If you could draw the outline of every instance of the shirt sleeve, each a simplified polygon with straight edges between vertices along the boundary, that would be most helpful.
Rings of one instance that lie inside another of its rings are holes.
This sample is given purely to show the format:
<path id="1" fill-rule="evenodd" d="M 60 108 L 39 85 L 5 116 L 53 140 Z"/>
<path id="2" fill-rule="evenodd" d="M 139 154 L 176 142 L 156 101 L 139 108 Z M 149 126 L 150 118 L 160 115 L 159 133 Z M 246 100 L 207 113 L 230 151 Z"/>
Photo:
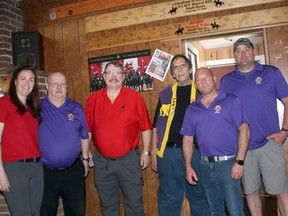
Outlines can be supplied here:
<path id="1" fill-rule="evenodd" d="M 92 109 L 91 105 L 92 107 L 91 100 L 91 96 L 87 99 L 85 107 L 85 114 L 87 126 L 88 132 L 92 132 L 93 128 L 92 121 L 92 115 L 91 111 Z"/>
<path id="2" fill-rule="evenodd" d="M 0 116 L 0 122 L 4 123 L 5 124 L 7 120 L 8 108 L 8 107 L 5 100 L 3 99 L 5 98 L 1 98 L 0 101 L 0 111 L 1 109 Z"/>
<path id="3" fill-rule="evenodd" d="M 81 125 L 80 138 L 83 139 L 87 139 L 89 138 L 88 133 L 87 124 L 84 112 L 81 106 L 79 105 L 80 106 L 79 109 L 79 116 Z"/>
<path id="4" fill-rule="evenodd" d="M 275 84 L 274 84 L 276 91 L 276 97 L 281 100 L 282 99 L 286 97 L 288 97 L 288 86 L 286 81 L 283 75 L 279 69 L 277 71 L 276 69 L 275 76 L 275 80 L 274 78 Z"/>
<path id="5" fill-rule="evenodd" d="M 184 117 L 183 122 L 181 129 L 180 134 L 190 136 L 194 136 L 195 134 L 195 130 L 194 130 L 192 113 L 193 113 L 191 106 L 190 104 L 186 110 Z"/>

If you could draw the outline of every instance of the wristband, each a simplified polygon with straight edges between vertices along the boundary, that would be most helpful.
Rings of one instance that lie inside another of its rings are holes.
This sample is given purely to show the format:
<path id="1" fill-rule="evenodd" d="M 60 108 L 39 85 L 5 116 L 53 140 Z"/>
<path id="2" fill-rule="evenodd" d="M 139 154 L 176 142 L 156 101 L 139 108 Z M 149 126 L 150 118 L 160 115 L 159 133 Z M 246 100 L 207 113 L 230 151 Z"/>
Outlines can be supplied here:
<path id="1" fill-rule="evenodd" d="M 288 134 L 288 130 L 284 128 L 282 128 L 281 131 L 283 131 L 287 134 Z"/>

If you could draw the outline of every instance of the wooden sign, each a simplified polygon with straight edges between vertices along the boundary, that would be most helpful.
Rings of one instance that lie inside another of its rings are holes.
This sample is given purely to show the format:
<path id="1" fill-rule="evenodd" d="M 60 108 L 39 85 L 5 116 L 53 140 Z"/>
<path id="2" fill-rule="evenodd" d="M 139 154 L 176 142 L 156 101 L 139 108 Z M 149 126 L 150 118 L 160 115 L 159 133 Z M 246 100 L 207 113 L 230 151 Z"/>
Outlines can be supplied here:
<path id="1" fill-rule="evenodd" d="M 91 13 L 93 12 L 102 11 L 114 8 L 117 8 L 130 5 L 135 5 L 139 3 L 151 2 L 150 1 L 152 0 L 124 0 L 126 1 L 118 0 L 109 1 L 99 0 L 87 0 L 89 1 L 85 1 L 67 5 L 50 9 L 49 12 L 49 16 L 50 20 L 60 19 L 62 18 L 74 16 Z"/>
<path id="2" fill-rule="evenodd" d="M 128 26 L 138 24 L 161 20 L 174 18 L 198 14 L 223 10 L 232 9 L 242 7 L 274 2 L 283 1 L 283 0 L 218 0 L 176 0 L 178 1 L 173 1 L 145 6 L 131 9 L 108 13 L 86 17 L 86 32 L 88 33 L 105 30 Z"/>
<path id="3" fill-rule="evenodd" d="M 192 37 L 198 35 L 206 35 L 204 34 L 212 35 L 224 31 L 252 29 L 284 23 L 287 23 L 288 17 L 288 6 L 284 7 L 256 11 L 225 16 L 198 20 L 191 20 L 187 22 L 180 22 L 182 23 L 153 27 L 140 27 L 135 31 L 131 32 L 127 31 L 123 31 L 119 34 L 107 35 L 104 37 L 98 37 L 88 36 L 86 49 L 88 51 L 97 50 L 114 47 L 134 44 L 159 40 L 164 40 L 171 39 Z"/>

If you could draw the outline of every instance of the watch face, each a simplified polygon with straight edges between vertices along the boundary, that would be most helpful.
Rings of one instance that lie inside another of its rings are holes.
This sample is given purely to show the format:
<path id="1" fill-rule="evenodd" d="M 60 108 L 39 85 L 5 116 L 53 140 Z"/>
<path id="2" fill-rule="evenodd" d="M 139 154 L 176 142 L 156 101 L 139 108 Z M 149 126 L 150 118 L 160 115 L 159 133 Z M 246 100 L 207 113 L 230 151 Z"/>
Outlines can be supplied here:
<path id="1" fill-rule="evenodd" d="M 244 165 L 244 161 L 242 160 L 237 160 L 237 164 L 240 165 Z"/>

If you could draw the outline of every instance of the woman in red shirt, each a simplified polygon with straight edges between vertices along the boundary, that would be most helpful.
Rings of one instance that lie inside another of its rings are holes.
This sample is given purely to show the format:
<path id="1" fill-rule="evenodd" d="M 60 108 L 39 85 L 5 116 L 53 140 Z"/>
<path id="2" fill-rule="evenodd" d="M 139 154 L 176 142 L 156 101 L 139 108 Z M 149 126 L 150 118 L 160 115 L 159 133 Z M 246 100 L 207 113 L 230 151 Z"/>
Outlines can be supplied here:
<path id="1" fill-rule="evenodd" d="M 35 71 L 28 66 L 23 66 L 18 68 L 14 71 L 10 85 L 8 94 L 0 99 L 0 175 L 0 189 L 3 193 L 8 204 L 9 209 L 12 215 L 30 216 L 33 215 L 38 216 L 40 213 L 44 183 L 43 176 L 43 168 L 40 161 L 41 153 L 38 146 L 38 128 L 40 120 L 40 101 L 36 75 Z"/>

